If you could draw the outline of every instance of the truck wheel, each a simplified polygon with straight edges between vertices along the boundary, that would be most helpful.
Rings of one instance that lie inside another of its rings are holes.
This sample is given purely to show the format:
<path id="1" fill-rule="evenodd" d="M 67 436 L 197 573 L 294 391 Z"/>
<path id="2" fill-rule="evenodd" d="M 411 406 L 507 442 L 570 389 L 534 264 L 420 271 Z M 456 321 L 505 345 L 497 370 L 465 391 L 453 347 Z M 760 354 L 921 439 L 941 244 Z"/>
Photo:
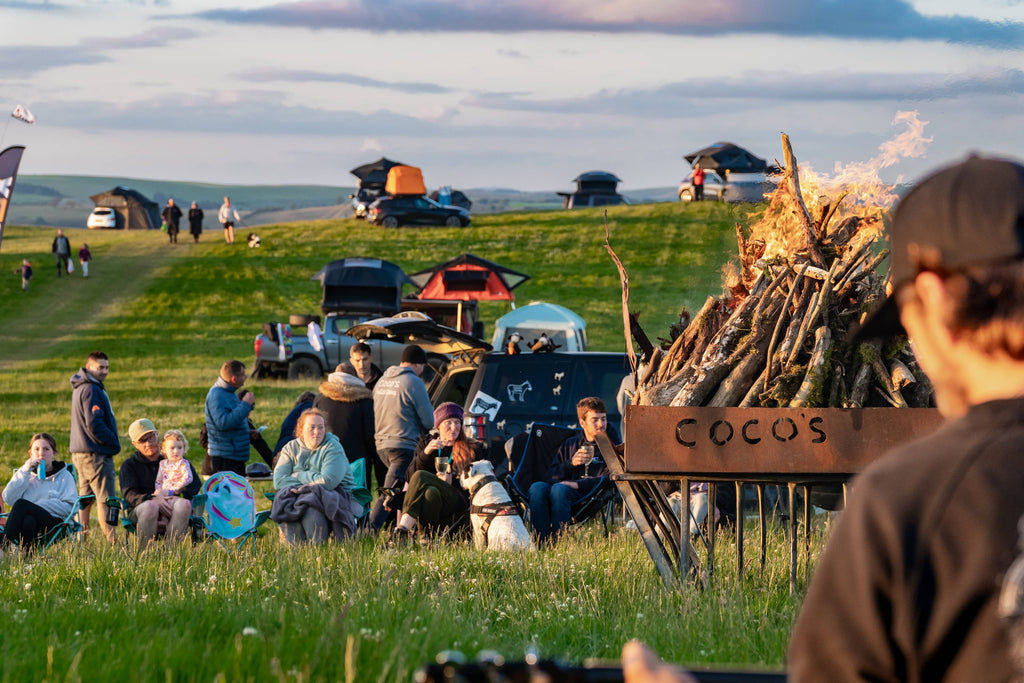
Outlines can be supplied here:
<path id="1" fill-rule="evenodd" d="M 300 357 L 293 360 L 289 368 L 288 377 L 293 380 L 309 380 L 320 379 L 322 376 L 322 371 L 318 362 L 312 358 L 304 357 Z"/>
<path id="2" fill-rule="evenodd" d="M 321 320 L 321 316 L 314 314 L 291 314 L 289 317 L 289 325 L 296 327 L 306 326 L 311 322 L 315 322 L 319 325 Z"/>

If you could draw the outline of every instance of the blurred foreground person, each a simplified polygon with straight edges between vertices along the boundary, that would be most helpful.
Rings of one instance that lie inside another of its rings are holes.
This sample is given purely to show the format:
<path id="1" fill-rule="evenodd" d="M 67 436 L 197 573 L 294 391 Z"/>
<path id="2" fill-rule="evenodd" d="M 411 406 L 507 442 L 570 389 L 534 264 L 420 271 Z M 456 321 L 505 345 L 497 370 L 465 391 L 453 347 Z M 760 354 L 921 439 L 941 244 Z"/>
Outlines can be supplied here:
<path id="1" fill-rule="evenodd" d="M 1011 653 L 1011 640 L 997 610 L 1002 582 L 1016 555 L 1018 521 L 1024 513 L 1024 245 L 1024 165 L 997 159 L 973 157 L 922 180 L 897 206 L 890 229 L 893 295 L 859 332 L 859 338 L 890 336 L 906 330 L 921 366 L 931 379 L 940 411 L 952 421 L 930 436 L 899 448 L 861 473 L 831 536 L 809 588 L 791 639 L 788 664 L 791 679 L 798 681 L 1003 681 L 1019 679 Z M 668 679 L 643 674 L 625 678 L 631 683 Z"/>

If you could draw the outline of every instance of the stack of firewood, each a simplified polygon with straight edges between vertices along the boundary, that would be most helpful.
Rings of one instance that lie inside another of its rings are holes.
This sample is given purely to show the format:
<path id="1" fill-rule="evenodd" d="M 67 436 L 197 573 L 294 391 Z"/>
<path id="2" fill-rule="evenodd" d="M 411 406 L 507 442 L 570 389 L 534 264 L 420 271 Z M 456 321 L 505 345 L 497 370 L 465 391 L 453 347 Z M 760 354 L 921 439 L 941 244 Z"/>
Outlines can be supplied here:
<path id="1" fill-rule="evenodd" d="M 747 230 L 737 224 L 739 264 L 726 278 L 723 295 L 710 297 L 672 341 L 654 348 L 638 371 L 638 389 L 633 401 L 640 405 L 774 407 L 806 407 L 931 406 L 933 390 L 917 364 L 905 337 L 870 343 L 846 343 L 847 332 L 886 297 L 886 277 L 878 272 L 887 255 L 879 212 L 870 208 L 841 209 L 846 194 L 831 199 L 824 195 L 805 202 L 788 138 L 783 136 L 784 176 L 759 221 Z"/>

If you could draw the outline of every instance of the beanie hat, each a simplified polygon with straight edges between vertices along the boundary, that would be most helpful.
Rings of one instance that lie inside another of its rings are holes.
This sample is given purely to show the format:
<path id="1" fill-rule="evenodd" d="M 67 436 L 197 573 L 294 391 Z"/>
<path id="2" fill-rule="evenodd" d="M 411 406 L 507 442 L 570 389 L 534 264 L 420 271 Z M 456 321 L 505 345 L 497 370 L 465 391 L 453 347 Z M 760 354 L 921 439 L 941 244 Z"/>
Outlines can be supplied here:
<path id="1" fill-rule="evenodd" d="M 422 364 L 427 364 L 427 358 L 426 354 L 420 346 L 416 345 L 407 345 L 402 352 L 401 363 Z"/>
<path id="2" fill-rule="evenodd" d="M 451 402 L 444 402 L 434 410 L 434 427 L 437 428 L 446 420 L 454 418 L 461 421 L 463 418 L 463 409 L 458 404 Z"/>
<path id="3" fill-rule="evenodd" d="M 332 384 L 339 385 L 348 385 L 360 387 L 364 387 L 366 386 L 364 381 L 358 377 L 344 372 L 333 372 L 328 375 L 327 381 Z"/>

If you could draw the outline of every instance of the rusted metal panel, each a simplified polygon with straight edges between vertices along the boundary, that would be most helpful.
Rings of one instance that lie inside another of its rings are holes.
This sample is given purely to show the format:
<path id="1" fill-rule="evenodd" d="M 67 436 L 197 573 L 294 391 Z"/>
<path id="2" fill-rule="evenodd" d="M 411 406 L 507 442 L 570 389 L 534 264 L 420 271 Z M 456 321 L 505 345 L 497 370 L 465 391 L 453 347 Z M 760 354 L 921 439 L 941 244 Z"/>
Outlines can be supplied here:
<path id="1" fill-rule="evenodd" d="M 854 475 L 895 446 L 935 431 L 944 420 L 936 409 L 894 408 L 843 409 L 839 408 L 801 409 L 628 406 L 625 417 L 625 472 L 636 474 L 698 474 L 753 479 L 767 474 L 788 479 L 795 475 Z"/>

